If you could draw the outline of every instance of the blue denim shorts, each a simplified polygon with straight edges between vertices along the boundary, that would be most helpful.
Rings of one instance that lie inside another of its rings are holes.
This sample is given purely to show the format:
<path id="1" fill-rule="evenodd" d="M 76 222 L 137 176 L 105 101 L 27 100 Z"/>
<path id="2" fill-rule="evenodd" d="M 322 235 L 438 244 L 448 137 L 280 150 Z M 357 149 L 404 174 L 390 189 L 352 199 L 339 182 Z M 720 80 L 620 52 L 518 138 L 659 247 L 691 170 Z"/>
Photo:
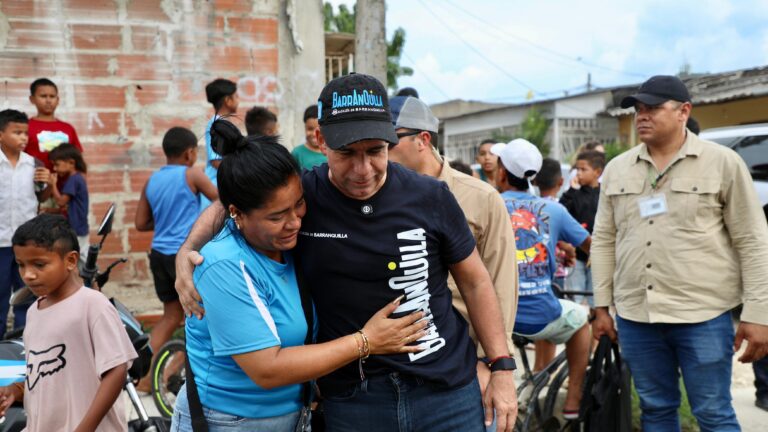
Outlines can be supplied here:
<path id="1" fill-rule="evenodd" d="M 257 419 L 243 417 L 222 412 L 203 407 L 203 413 L 207 420 L 209 432 L 293 432 L 299 419 L 300 411 L 298 411 L 281 416 Z M 171 425 L 171 432 L 192 432 L 191 418 L 186 394 L 186 386 L 182 386 L 178 394 Z"/>

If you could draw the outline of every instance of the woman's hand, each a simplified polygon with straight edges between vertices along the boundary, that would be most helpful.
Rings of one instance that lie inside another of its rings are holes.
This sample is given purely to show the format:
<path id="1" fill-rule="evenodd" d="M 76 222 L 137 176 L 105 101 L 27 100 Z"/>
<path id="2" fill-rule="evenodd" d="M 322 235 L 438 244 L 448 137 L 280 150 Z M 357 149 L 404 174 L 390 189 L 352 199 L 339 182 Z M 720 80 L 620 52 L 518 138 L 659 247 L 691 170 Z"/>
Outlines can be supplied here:
<path id="1" fill-rule="evenodd" d="M 23 399 L 23 395 L 21 391 L 17 385 L 11 384 L 12 385 L 0 387 L 0 416 L 4 416 L 8 408 L 16 401 Z"/>
<path id="2" fill-rule="evenodd" d="M 422 320 L 424 315 L 422 311 L 415 312 L 403 317 L 394 319 L 389 317 L 399 305 L 403 296 L 388 304 L 371 317 L 362 330 L 368 339 L 370 348 L 370 354 L 389 354 L 419 352 L 424 350 L 420 345 L 409 346 L 408 344 L 415 342 L 427 333 L 423 330 L 428 324 L 426 320 Z"/>

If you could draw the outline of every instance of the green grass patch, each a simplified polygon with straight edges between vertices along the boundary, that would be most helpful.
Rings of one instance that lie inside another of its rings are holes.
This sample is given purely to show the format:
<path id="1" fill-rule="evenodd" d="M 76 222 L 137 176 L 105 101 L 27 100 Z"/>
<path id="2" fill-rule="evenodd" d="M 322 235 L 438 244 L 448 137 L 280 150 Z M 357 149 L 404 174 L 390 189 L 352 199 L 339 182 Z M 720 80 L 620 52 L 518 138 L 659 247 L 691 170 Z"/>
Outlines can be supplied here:
<path id="1" fill-rule="evenodd" d="M 681 424 L 681 428 L 683 432 L 699 432 L 699 427 L 691 411 L 690 405 L 687 398 L 687 394 L 681 378 L 679 384 L 681 396 L 681 404 L 678 413 Z M 640 412 L 641 412 L 640 407 L 639 397 L 636 391 L 633 382 L 632 387 L 632 426 L 634 431 L 641 431 Z"/>

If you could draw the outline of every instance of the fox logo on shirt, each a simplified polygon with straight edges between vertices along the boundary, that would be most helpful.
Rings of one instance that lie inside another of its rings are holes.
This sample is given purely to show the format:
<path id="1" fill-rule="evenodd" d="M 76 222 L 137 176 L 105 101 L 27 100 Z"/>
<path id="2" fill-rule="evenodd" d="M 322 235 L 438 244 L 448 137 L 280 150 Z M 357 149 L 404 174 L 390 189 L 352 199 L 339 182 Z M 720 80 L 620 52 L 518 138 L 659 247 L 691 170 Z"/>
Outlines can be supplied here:
<path id="1" fill-rule="evenodd" d="M 63 357 L 66 350 L 66 345 L 62 344 L 57 344 L 43 351 L 37 351 L 29 350 L 27 357 L 27 375 L 26 379 L 28 390 L 32 390 L 41 378 L 47 376 L 52 375 L 63 369 L 66 365 L 66 359 Z"/>

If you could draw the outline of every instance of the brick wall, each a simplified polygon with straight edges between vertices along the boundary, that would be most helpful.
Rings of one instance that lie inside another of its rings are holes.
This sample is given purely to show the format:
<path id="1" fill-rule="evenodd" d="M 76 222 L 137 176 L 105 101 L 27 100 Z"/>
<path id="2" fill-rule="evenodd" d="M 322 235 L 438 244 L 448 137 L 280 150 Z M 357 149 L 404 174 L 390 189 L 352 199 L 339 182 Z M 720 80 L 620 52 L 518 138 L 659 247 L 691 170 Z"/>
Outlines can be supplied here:
<path id="1" fill-rule="evenodd" d="M 138 233 L 133 226 L 134 212 L 141 188 L 152 171 L 165 163 L 160 143 L 162 136 L 170 126 L 187 126 L 201 137 L 212 110 L 205 100 L 204 85 L 212 79 L 223 77 L 238 81 L 242 111 L 258 104 L 276 108 L 278 87 L 278 31 L 280 2 L 276 0 L 52 0 L 48 1 L 4 0 L 0 3 L 0 108 L 15 108 L 34 116 L 35 110 L 28 100 L 28 85 L 34 78 L 47 77 L 58 83 L 61 101 L 56 115 L 74 125 L 84 146 L 84 156 L 89 165 L 88 181 L 91 201 L 90 224 L 93 231 L 110 202 L 116 202 L 118 211 L 113 233 L 105 244 L 100 265 L 122 256 L 130 260 L 114 273 L 113 281 L 123 285 L 146 285 L 150 278 L 146 254 L 150 246 L 152 233 Z"/>

